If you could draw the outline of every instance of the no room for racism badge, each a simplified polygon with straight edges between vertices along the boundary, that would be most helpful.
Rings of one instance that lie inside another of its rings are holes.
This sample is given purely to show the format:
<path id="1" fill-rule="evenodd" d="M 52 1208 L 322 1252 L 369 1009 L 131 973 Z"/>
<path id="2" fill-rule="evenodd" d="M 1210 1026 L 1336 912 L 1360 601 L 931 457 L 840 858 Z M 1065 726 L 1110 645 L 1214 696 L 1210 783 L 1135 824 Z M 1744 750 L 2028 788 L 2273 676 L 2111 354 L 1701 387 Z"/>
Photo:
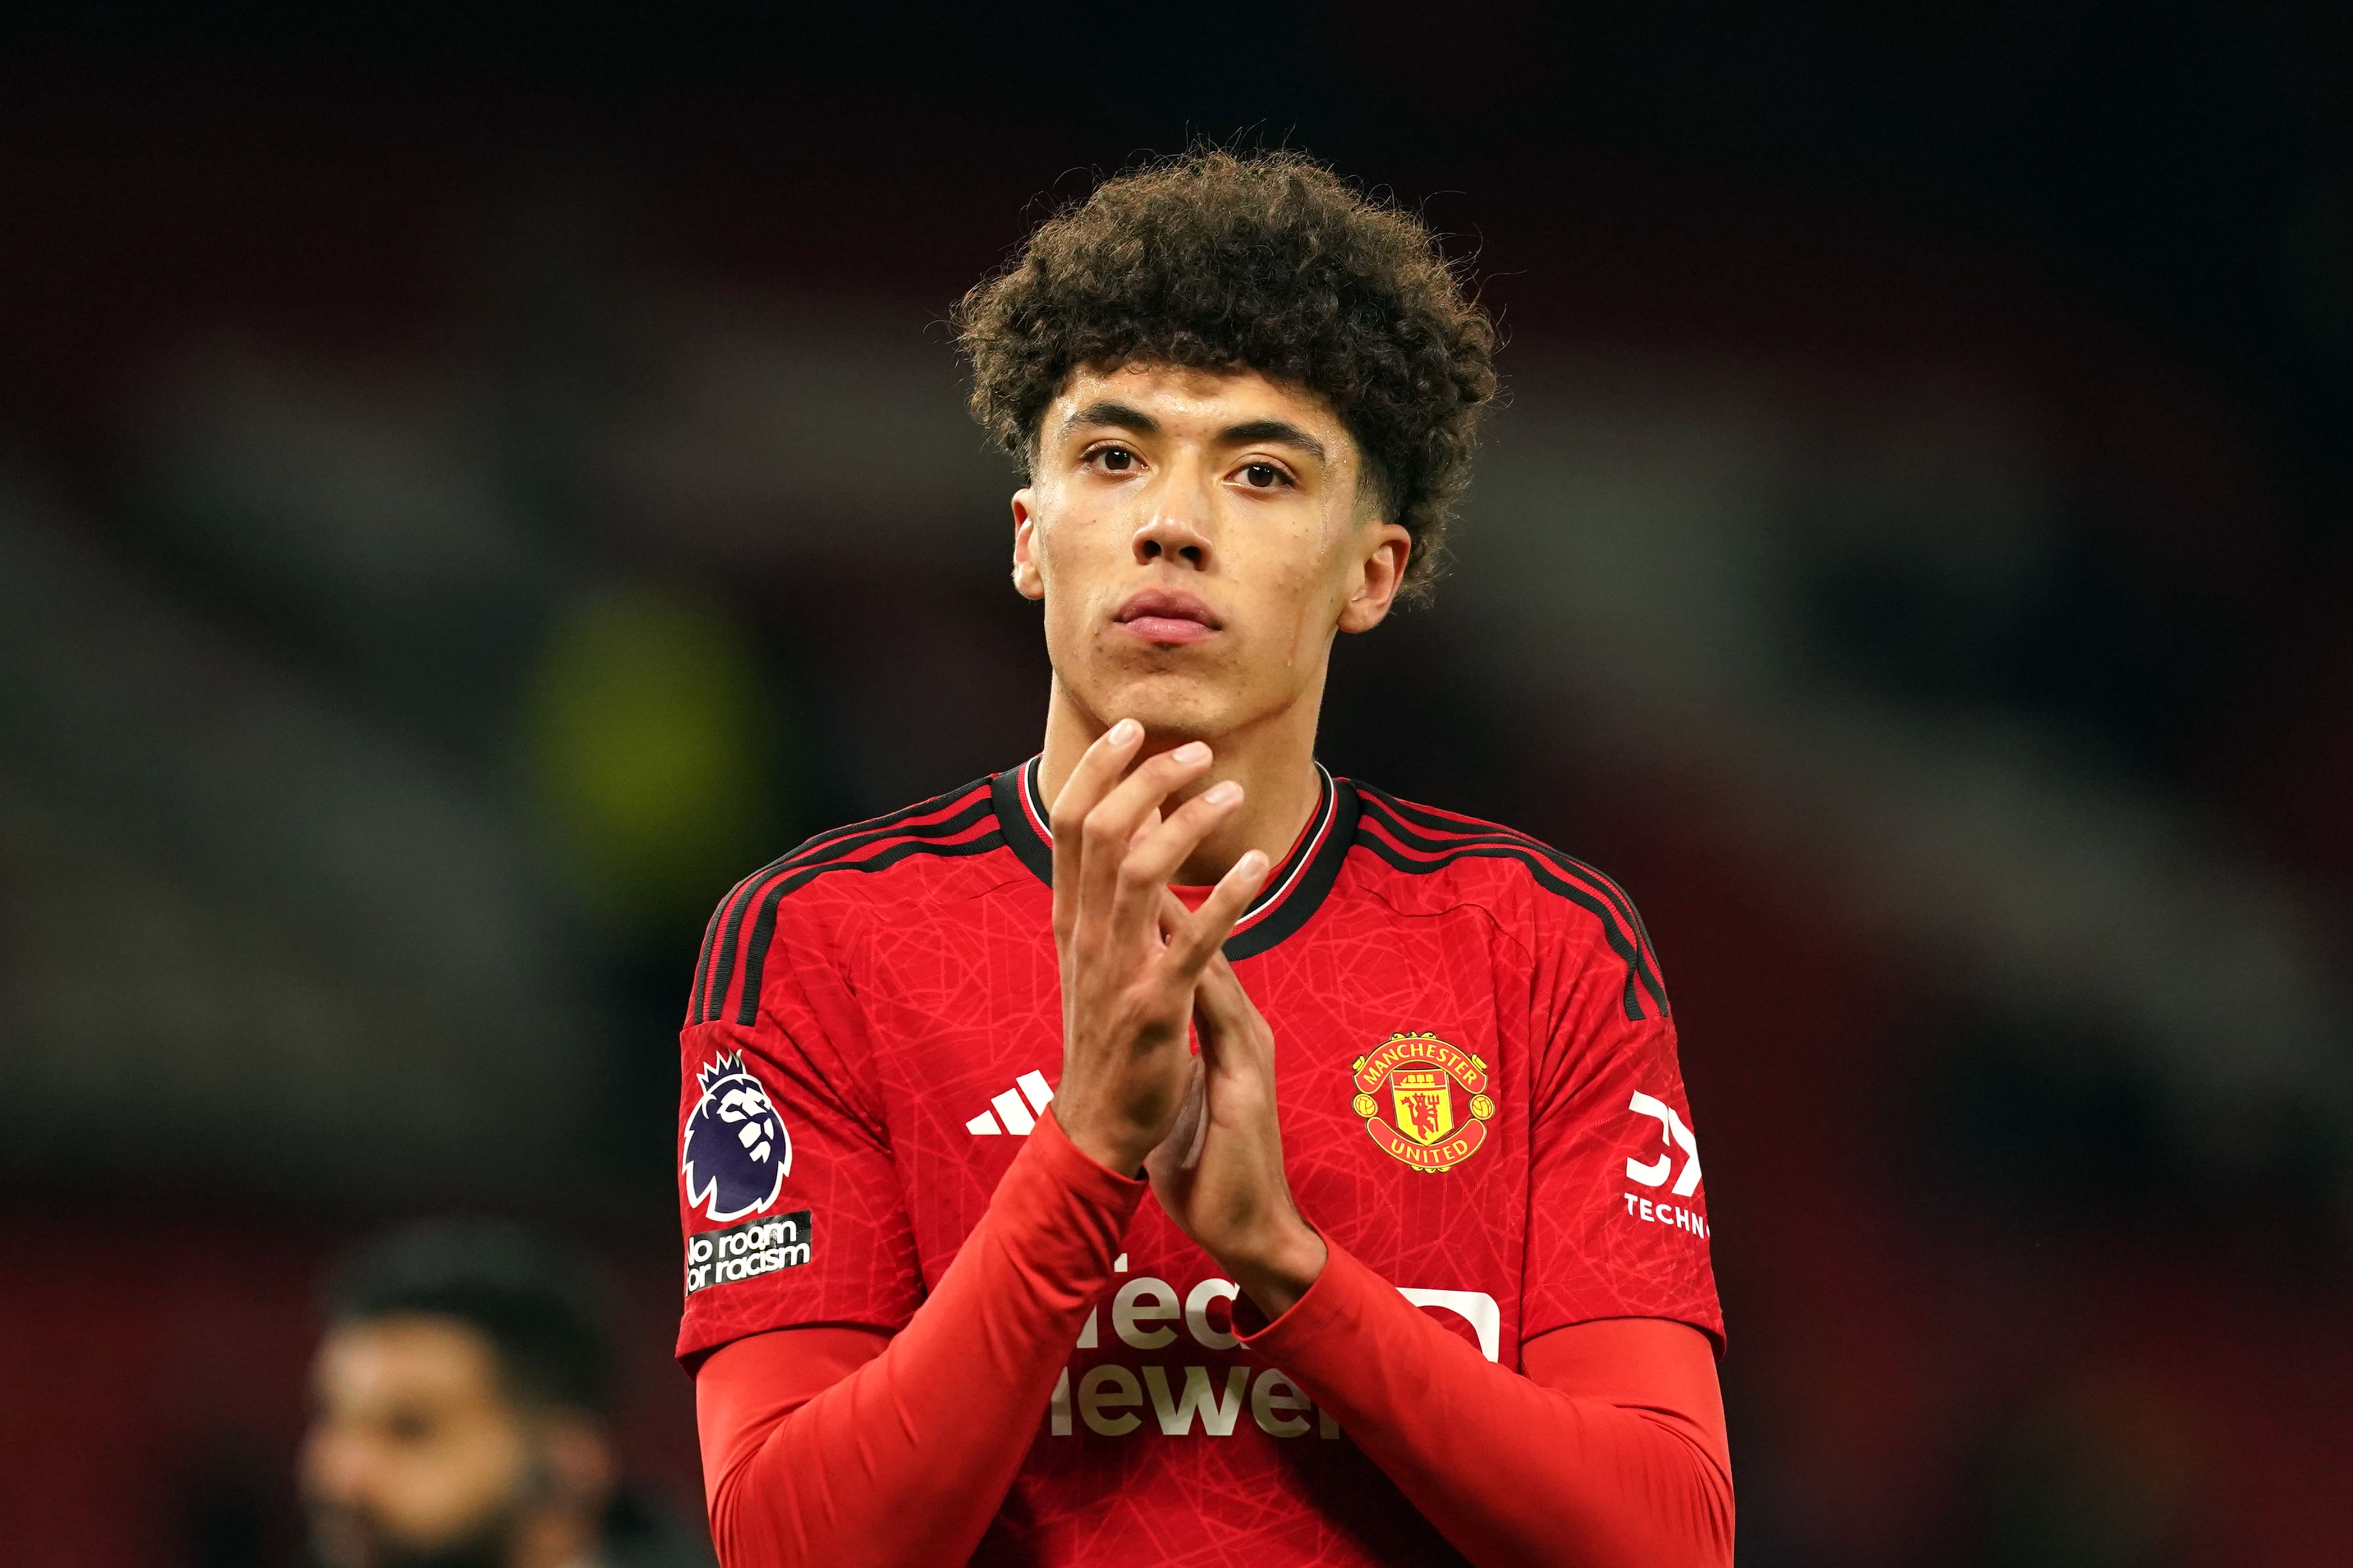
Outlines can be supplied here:
<path id="1" fill-rule="evenodd" d="M 1367 1134 L 1387 1153 L 1419 1171 L 1443 1172 L 1468 1158 L 1482 1145 L 1495 1106 L 1490 1095 L 1486 1064 L 1480 1058 L 1429 1033 L 1398 1033 L 1352 1064 L 1355 1113 L 1365 1117 Z"/>

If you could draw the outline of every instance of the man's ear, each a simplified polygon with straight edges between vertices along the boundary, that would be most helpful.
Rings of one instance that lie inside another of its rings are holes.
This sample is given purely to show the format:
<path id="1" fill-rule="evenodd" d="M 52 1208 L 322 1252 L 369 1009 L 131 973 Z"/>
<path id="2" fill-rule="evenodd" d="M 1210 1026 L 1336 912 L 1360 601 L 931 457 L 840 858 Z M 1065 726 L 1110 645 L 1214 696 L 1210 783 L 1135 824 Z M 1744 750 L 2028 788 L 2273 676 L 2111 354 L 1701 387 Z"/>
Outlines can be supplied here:
<path id="1" fill-rule="evenodd" d="M 1362 558 L 1349 595 L 1341 607 L 1337 629 L 1350 634 L 1370 630 L 1381 623 L 1392 608 L 1411 555 L 1412 536 L 1398 523 L 1381 522 L 1374 528 L 1367 554 Z"/>
<path id="2" fill-rule="evenodd" d="M 1013 495 L 1011 506 L 1016 526 L 1013 552 L 1012 582 L 1017 591 L 1030 600 L 1042 600 L 1045 591 L 1042 574 L 1037 561 L 1035 548 L 1035 518 L 1031 509 L 1032 495 L 1029 488 L 1025 487 Z"/>
<path id="3" fill-rule="evenodd" d="M 619 1484 L 619 1468 L 604 1423 L 582 1414 L 558 1410 L 548 1415 L 542 1433 L 546 1474 L 554 1494 L 567 1503 L 591 1515 L 601 1510 Z"/>

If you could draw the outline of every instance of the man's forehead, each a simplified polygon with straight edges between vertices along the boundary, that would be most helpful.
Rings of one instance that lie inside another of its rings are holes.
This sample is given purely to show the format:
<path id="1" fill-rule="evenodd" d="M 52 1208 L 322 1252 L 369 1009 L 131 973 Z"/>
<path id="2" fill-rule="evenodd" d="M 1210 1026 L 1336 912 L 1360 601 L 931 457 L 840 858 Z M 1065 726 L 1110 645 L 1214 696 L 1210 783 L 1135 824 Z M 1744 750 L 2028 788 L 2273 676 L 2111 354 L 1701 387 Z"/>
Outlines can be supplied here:
<path id="1" fill-rule="evenodd" d="M 1186 434 L 1209 435 L 1236 426 L 1265 421 L 1287 423 L 1323 437 L 1337 450 L 1347 436 L 1346 428 L 1326 400 L 1307 387 L 1273 379 L 1254 369 L 1219 370 L 1142 361 L 1112 367 L 1082 366 L 1074 369 L 1047 413 L 1046 428 L 1052 433 L 1089 410 L 1114 405 L 1148 416 L 1162 427 Z"/>
<path id="2" fill-rule="evenodd" d="M 495 1394 L 498 1382 L 496 1353 L 487 1336 L 469 1323 L 436 1315 L 406 1313 L 334 1325 L 322 1341 L 315 1366 L 321 1381 L 378 1391 L 396 1386 L 410 1391 L 427 1389 L 448 1394 Z"/>

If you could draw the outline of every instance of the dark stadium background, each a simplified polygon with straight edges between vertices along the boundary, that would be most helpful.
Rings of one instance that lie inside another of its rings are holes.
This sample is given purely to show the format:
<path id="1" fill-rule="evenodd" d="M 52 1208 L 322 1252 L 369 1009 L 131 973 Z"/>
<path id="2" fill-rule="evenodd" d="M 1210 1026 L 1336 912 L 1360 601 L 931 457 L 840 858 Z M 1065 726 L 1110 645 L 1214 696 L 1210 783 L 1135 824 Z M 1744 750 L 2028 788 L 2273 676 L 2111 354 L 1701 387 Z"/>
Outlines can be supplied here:
<path id="1" fill-rule="evenodd" d="M 1007 475 L 962 418 L 943 312 L 1032 220 L 1101 171 L 1202 133 L 1306 146 L 1421 209 L 1476 266 L 1508 329 L 1511 384 L 1439 603 L 1338 652 L 1326 759 L 1404 794 L 1506 819 L 1609 868 L 1641 901 L 1676 997 L 1716 1233 L 1745 1563 L 2114 1568 L 2341 1563 L 2353 1531 L 2353 30 L 2316 7 L 2095 5 L 1628 8 L 1609 18 L 1472 0 L 1451 5 L 863 8 L 850 20 L 745 7 L 79 7 L 0 48 L 0 1549 L 13 1568 L 289 1563 L 299 1542 L 289 1478 L 320 1267 L 386 1221 L 449 1209 L 524 1215 L 600 1257 L 628 1308 L 637 1461 L 688 1510 L 696 1500 L 687 1384 L 671 1367 L 673 1026 L 704 911 L 732 879 L 818 826 L 885 809 L 1028 755 L 1046 677 L 1033 612 L 1005 587 Z"/>

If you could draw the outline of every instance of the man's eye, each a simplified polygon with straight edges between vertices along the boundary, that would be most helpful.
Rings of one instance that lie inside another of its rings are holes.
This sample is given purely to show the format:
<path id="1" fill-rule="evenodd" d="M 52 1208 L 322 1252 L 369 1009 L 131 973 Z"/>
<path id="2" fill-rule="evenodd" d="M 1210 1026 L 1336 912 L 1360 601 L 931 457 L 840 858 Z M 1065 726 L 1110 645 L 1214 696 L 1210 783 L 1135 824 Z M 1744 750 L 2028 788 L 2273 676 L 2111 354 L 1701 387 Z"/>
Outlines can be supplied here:
<path id="1" fill-rule="evenodd" d="M 400 1411 L 391 1415 L 385 1422 L 385 1435 L 396 1443 L 410 1446 L 420 1445 L 431 1440 L 436 1436 L 436 1424 L 432 1417 L 420 1412 Z"/>
<path id="2" fill-rule="evenodd" d="M 1134 454 L 1124 448 L 1113 447 L 1102 450 L 1096 456 L 1106 471 L 1120 472 L 1130 470 L 1134 459 Z"/>
<path id="3" fill-rule="evenodd" d="M 1264 463 L 1252 463 L 1245 466 L 1242 472 L 1245 482 L 1253 488 L 1271 488 L 1282 482 L 1283 478 L 1282 472 L 1272 465 Z"/>

